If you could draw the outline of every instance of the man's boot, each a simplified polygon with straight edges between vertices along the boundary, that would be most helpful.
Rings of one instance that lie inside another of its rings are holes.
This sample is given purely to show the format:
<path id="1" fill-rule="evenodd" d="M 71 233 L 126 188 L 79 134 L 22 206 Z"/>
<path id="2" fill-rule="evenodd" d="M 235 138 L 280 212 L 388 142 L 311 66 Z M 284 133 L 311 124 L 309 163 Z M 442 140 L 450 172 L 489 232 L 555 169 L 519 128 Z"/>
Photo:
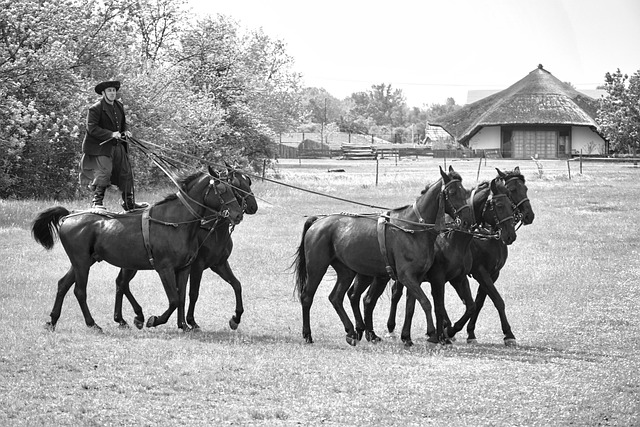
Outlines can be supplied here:
<path id="1" fill-rule="evenodd" d="M 136 203 L 134 197 L 133 193 L 123 193 L 123 201 L 121 204 L 124 210 L 128 212 L 129 211 L 131 211 L 139 209 L 143 209 L 149 206 L 148 203 Z"/>
<path id="2" fill-rule="evenodd" d="M 91 207 L 93 208 L 102 209 L 106 209 L 103 203 L 104 198 L 106 189 L 106 187 L 102 187 L 96 186 L 94 192 Z"/>

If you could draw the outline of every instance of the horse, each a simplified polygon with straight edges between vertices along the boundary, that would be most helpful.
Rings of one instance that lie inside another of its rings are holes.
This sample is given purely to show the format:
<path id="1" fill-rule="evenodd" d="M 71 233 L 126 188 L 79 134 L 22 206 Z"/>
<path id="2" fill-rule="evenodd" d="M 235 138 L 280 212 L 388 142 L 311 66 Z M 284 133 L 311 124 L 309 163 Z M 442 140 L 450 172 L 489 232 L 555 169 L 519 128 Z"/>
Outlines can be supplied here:
<path id="1" fill-rule="evenodd" d="M 487 295 L 491 298 L 499 313 L 504 335 L 504 343 L 508 346 L 517 345 L 506 316 L 504 302 L 494 284 L 498 277 L 500 271 L 505 264 L 508 254 L 508 244 L 502 240 L 479 238 L 473 238 L 470 244 L 470 251 L 472 264 L 468 274 L 461 274 L 451 279 L 450 283 L 454 288 L 465 305 L 466 309 L 460 320 L 452 325 L 445 311 L 444 322 L 449 325 L 444 331 L 446 339 L 453 339 L 456 333 L 460 331 L 468 320 L 468 342 L 473 343 L 477 341 L 474 333 L 477 318 Z M 498 177 L 506 186 L 513 210 L 516 223 L 527 225 L 531 224 L 535 217 L 528 195 L 524 177 L 521 173 L 519 167 L 515 167 L 513 171 L 504 172 L 497 168 Z M 391 308 L 387 324 L 387 329 L 390 334 L 394 331 L 397 305 L 402 295 L 402 288 L 396 283 L 392 288 Z M 471 275 L 480 285 L 474 302 L 470 293 L 467 275 Z M 402 340 L 406 339 L 403 326 Z M 474 310 L 469 310 L 472 302 Z"/>
<path id="2" fill-rule="evenodd" d="M 200 329 L 194 318 L 195 305 L 198 299 L 201 280 L 204 270 L 210 268 L 233 287 L 236 299 L 235 315 L 228 321 L 230 326 L 234 331 L 238 327 L 244 310 L 242 300 L 242 287 L 240 282 L 235 276 L 228 262 L 229 257 L 233 248 L 233 243 L 231 238 L 232 224 L 228 218 L 222 217 L 212 223 L 202 224 L 197 232 L 198 248 L 197 256 L 191 265 L 189 276 L 189 305 L 186 317 L 187 324 L 194 330 Z M 127 297 L 135 313 L 134 324 L 138 329 L 142 329 L 144 322 L 144 316 L 141 307 L 130 292 L 130 282 L 138 271 L 136 270 L 121 269 L 116 280 L 116 297 L 114 311 L 114 321 L 122 327 L 128 327 L 128 323 L 124 319 L 122 315 L 122 306 L 123 296 Z M 250 177 L 227 164 L 226 179 L 230 184 L 236 197 L 244 213 L 251 215 L 257 213 L 258 205 L 251 189 L 251 181 Z"/>
<path id="3" fill-rule="evenodd" d="M 460 230 L 453 230 L 437 236 L 435 247 L 435 258 L 432 266 L 424 277 L 431 285 L 436 315 L 437 332 L 441 341 L 446 344 L 451 343 L 445 324 L 449 322 L 444 303 L 445 284 L 449 280 L 465 305 L 465 313 L 471 315 L 475 310 L 475 306 L 469 285 L 461 286 L 454 279 L 466 276 L 471 270 L 473 261 L 471 250 L 471 244 L 477 233 Z M 477 221 L 472 228 L 483 230 L 487 228 L 497 231 L 497 237 L 506 245 L 512 244 L 516 239 L 515 223 L 513 207 L 509 197 L 509 191 L 498 177 L 489 183 L 485 181 L 473 189 L 469 203 Z M 368 340 L 380 340 L 373 331 L 372 312 L 378 299 L 388 282 L 377 277 L 374 285 L 369 288 L 364 302 L 365 312 L 365 333 Z M 413 344 L 410 334 L 412 319 L 415 307 L 415 298 L 408 293 L 406 303 L 405 319 L 401 336 L 402 340 L 407 348 Z M 363 292 L 361 283 L 357 281 L 353 285 L 354 291 L 350 296 L 354 310 L 358 308 L 359 296 Z M 395 282 L 393 292 L 394 298 L 402 294 L 402 282 Z M 395 320 L 397 300 L 391 306 L 389 318 Z"/>
<path id="4" fill-rule="evenodd" d="M 430 267 L 434 256 L 433 247 L 437 233 L 444 227 L 444 211 L 455 218 L 460 211 L 466 212 L 465 207 L 469 192 L 461 185 L 461 176 L 450 167 L 448 175 L 440 168 L 441 179 L 425 188 L 413 204 L 398 208 L 378 216 L 335 214 L 321 218 L 311 217 L 305 222 L 300 243 L 292 266 L 295 270 L 296 283 L 295 288 L 302 306 L 303 326 L 302 335 L 307 343 L 313 343 L 310 324 L 310 310 L 315 293 L 329 266 L 337 272 L 337 280 L 329 298 L 345 328 L 347 344 L 357 345 L 357 333 L 343 306 L 344 295 L 356 274 L 374 276 L 395 275 L 415 294 L 425 311 L 431 342 L 437 343 L 431 312 L 430 302 L 420 287 L 421 278 Z M 461 219 L 470 222 L 470 214 Z"/>
<path id="5" fill-rule="evenodd" d="M 184 304 L 187 278 L 190 264 L 196 256 L 197 244 L 196 234 L 202 221 L 209 221 L 225 216 L 235 223 L 242 221 L 243 211 L 229 185 L 219 179 L 216 172 L 209 167 L 207 172 L 199 172 L 186 176 L 180 175 L 175 182 L 179 188 L 178 192 L 143 210 L 130 213 L 118 214 L 93 210 L 72 212 L 61 206 L 49 208 L 39 213 L 33 222 L 32 231 L 33 238 L 46 249 L 52 249 L 57 234 L 72 264 L 67 272 L 58 282 L 58 290 L 47 328 L 53 332 L 59 319 L 64 298 L 71 286 L 75 283 L 74 293 L 82 311 L 87 326 L 100 331 L 91 314 L 86 301 L 86 292 L 89 270 L 95 262 L 104 261 L 120 268 L 140 270 L 155 269 L 159 274 L 169 302 L 169 308 L 160 316 L 150 318 L 146 326 L 155 326 L 166 323 L 173 312 L 178 309 L 177 325 L 181 329 L 186 329 L 184 314 Z"/>
<path id="6" fill-rule="evenodd" d="M 506 315 L 504 301 L 495 285 L 500 273 L 508 258 L 508 247 L 499 241 L 495 241 L 474 239 L 471 246 L 473 259 L 471 275 L 479 284 L 475 300 L 475 311 L 471 314 L 465 314 L 457 323 L 457 327 L 451 328 L 451 337 L 460 330 L 468 318 L 467 331 L 467 342 L 473 344 L 478 342 L 475 334 L 475 327 L 479 314 L 488 295 L 491 299 L 498 312 L 504 337 L 503 341 L 506 346 L 517 346 L 517 341 L 512 331 Z M 520 173 L 519 166 L 512 171 L 504 173 L 498 170 L 499 174 L 510 191 L 511 199 L 516 209 L 516 218 L 519 218 L 524 226 L 532 223 L 535 217 L 534 213 L 527 195 L 527 189 L 524 176 Z M 466 275 L 463 279 L 468 282 Z"/>

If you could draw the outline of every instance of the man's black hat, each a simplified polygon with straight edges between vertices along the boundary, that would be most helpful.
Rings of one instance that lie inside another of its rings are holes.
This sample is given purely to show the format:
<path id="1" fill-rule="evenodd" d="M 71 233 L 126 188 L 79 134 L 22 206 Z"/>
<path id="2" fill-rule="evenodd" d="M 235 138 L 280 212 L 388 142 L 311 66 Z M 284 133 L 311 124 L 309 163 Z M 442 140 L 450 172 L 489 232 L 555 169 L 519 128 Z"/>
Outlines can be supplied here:
<path id="1" fill-rule="evenodd" d="M 113 87 L 117 90 L 119 90 L 121 85 L 120 81 L 104 81 L 106 82 L 102 82 L 95 86 L 95 92 L 100 95 L 102 94 L 102 93 L 106 88 Z"/>

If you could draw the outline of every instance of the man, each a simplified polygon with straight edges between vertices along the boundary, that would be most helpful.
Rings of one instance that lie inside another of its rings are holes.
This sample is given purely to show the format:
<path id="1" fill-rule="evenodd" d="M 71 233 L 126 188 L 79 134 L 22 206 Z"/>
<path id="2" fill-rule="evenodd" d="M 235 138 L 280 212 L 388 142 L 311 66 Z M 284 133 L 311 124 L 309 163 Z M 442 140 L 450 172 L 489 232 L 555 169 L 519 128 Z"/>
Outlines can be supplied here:
<path id="1" fill-rule="evenodd" d="M 104 198 L 107 187 L 113 184 L 119 187 L 122 192 L 122 206 L 125 211 L 143 208 L 149 204 L 136 204 L 134 196 L 133 175 L 128 155 L 128 144 L 125 138 L 132 136 L 127 126 L 123 105 L 116 98 L 121 85 L 120 81 L 104 81 L 95 86 L 95 92 L 103 98 L 90 107 L 87 116 L 86 133 L 82 146 L 83 154 L 80 165 L 80 183 L 89 187 L 93 192 L 91 208 L 105 209 Z"/>

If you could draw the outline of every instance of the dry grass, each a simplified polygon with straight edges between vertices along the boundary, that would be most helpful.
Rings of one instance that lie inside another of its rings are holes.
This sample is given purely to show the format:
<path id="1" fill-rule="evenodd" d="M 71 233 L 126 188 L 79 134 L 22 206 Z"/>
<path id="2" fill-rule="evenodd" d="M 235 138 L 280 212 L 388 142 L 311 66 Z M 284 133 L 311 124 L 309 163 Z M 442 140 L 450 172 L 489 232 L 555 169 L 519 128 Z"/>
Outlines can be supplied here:
<path id="1" fill-rule="evenodd" d="M 343 327 L 327 299 L 334 279 L 330 273 L 318 291 L 312 311 L 313 346 L 302 344 L 300 305 L 293 297 L 293 279 L 288 267 L 299 241 L 304 215 L 345 211 L 368 213 L 369 209 L 257 181 L 254 186 L 261 209 L 236 228 L 231 266 L 243 284 L 246 311 L 238 331 L 232 333 L 226 325 L 234 306 L 232 289 L 210 271 L 205 273 L 197 315 L 203 333 L 178 333 L 173 316 L 168 325 L 155 329 L 119 330 L 111 319 L 117 268 L 102 263 L 92 269 L 88 290 L 90 308 L 105 332 L 99 335 L 86 329 L 74 295 L 67 295 L 56 333 L 45 332 L 43 327 L 54 300 L 57 281 L 70 265 L 60 245 L 47 253 L 30 238 L 28 226 L 36 212 L 55 203 L 0 201 L 0 273 L 4 280 L 0 292 L 2 333 L 0 343 L 0 425 L 278 425 L 301 424 L 352 425 L 638 425 L 640 421 L 640 328 L 637 322 L 637 305 L 640 300 L 637 213 L 640 206 L 640 170 L 626 165 L 585 164 L 583 176 L 572 170 L 572 180 L 568 180 L 565 162 L 544 162 L 544 175 L 538 178 L 535 164 L 522 164 L 536 216 L 535 224 L 520 229 L 498 283 L 519 347 L 505 349 L 495 308 L 487 301 L 476 330 L 480 345 L 465 345 L 463 335 L 453 347 L 431 353 L 425 346 L 423 315 L 414 320 L 415 347 L 408 351 L 391 338 L 378 345 L 362 343 L 353 349 L 345 343 Z M 379 184 L 376 188 L 374 162 L 306 162 L 280 165 L 278 176 L 286 182 L 366 203 L 394 207 L 413 201 L 425 184 L 438 178 L 437 161 L 403 161 L 397 166 L 390 160 L 380 163 Z M 167 302 L 155 272 L 141 272 L 131 286 L 147 316 L 163 311 Z M 453 162 L 469 188 L 475 183 L 478 161 Z M 494 176 L 492 165 L 511 170 L 517 163 L 491 159 L 481 170 L 480 180 Z M 382 333 L 390 300 L 383 295 L 376 311 L 376 328 Z M 448 291 L 446 304 L 453 318 L 462 313 L 462 304 Z M 326 173 L 329 167 L 345 168 L 345 174 Z M 64 204 L 79 209 L 85 201 Z M 125 304 L 127 319 L 133 315 Z"/>

